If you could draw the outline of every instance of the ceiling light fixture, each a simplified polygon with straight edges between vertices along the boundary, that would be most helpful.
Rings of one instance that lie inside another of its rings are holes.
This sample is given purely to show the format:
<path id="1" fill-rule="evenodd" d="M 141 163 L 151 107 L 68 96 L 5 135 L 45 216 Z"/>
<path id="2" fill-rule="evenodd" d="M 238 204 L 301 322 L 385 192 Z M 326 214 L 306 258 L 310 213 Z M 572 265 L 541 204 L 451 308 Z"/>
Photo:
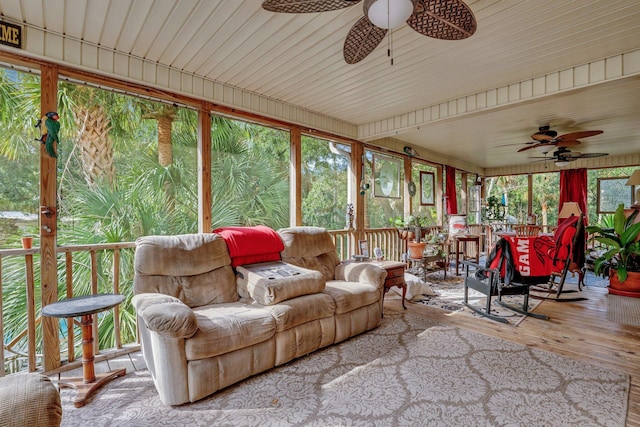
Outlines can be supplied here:
<path id="1" fill-rule="evenodd" d="M 380 28 L 387 29 L 393 29 L 401 25 L 407 21 L 413 12 L 414 6 L 412 0 L 374 0 L 369 5 L 367 15 L 372 24 Z"/>
<path id="2" fill-rule="evenodd" d="M 535 147 L 535 150 L 543 154 L 545 154 L 549 152 L 554 147 L 550 144 L 540 144 Z"/>
<path id="3" fill-rule="evenodd" d="M 558 167 L 563 167 L 568 166 L 570 162 L 566 160 L 559 160 L 555 162 L 555 165 Z"/>

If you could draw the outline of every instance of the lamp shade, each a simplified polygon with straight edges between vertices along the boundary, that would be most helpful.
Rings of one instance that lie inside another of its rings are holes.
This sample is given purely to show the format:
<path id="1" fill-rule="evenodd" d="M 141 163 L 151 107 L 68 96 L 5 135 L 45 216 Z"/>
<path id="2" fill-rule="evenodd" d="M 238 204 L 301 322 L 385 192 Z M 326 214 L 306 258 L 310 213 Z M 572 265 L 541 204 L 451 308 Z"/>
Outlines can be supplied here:
<path id="1" fill-rule="evenodd" d="M 636 186 L 634 205 L 635 206 L 639 206 L 640 204 L 640 169 L 636 169 L 631 175 L 625 185 L 629 185 Z"/>
<path id="2" fill-rule="evenodd" d="M 405 23 L 412 13 L 414 8 L 412 0 L 375 0 L 369 3 L 367 14 L 369 20 L 377 27 L 385 29 L 393 29 Z"/>
<path id="3" fill-rule="evenodd" d="M 558 218 L 561 219 L 570 217 L 572 215 L 581 215 L 582 212 L 577 202 L 564 202 L 561 209 L 560 213 L 558 214 Z"/>

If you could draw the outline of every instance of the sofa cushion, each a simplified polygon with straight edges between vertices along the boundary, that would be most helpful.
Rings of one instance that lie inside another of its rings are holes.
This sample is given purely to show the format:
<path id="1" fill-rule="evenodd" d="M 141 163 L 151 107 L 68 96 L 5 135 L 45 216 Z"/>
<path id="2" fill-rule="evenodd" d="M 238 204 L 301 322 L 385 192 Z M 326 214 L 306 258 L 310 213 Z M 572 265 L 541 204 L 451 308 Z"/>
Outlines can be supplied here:
<path id="1" fill-rule="evenodd" d="M 268 340 L 275 334 L 276 324 L 272 315 L 267 311 L 259 307 L 254 307 L 239 303 L 228 303 L 224 304 L 217 304 L 195 308 L 194 312 L 198 322 L 198 331 L 190 338 L 185 340 L 185 348 L 187 360 L 196 360 L 216 356 Z"/>
<path id="2" fill-rule="evenodd" d="M 225 241 L 217 234 L 192 234 L 172 236 L 147 236 L 139 238 L 136 242 L 134 287 L 135 293 L 160 293 L 176 297 L 190 307 L 195 307 L 218 303 L 236 302 L 238 298 L 235 279 Z"/>
<path id="3" fill-rule="evenodd" d="M 260 263 L 263 262 L 280 260 L 280 252 L 284 248 L 283 243 L 278 233 L 266 226 L 261 225 L 250 227 L 222 227 L 212 231 L 222 236 L 226 243 L 230 254 L 232 267 L 236 267 L 240 265 Z"/>
<path id="4" fill-rule="evenodd" d="M 379 301 L 381 294 L 379 289 L 372 285 L 358 282 L 332 281 L 327 281 L 324 292 L 330 295 L 334 300 L 336 304 L 336 314 L 340 314 L 349 312 L 358 308 L 366 306 Z"/>
<path id="5" fill-rule="evenodd" d="M 270 262 L 237 267 L 237 281 L 239 294 L 243 297 L 249 297 L 263 305 L 272 305 L 295 297 L 322 292 L 325 286 L 325 279 L 318 271 L 301 268 L 282 262 Z"/>
<path id="6" fill-rule="evenodd" d="M 336 253 L 335 245 L 329 233 L 324 228 L 307 226 L 285 228 L 278 230 L 284 244 L 284 249 L 282 252 L 282 259 L 292 257 L 316 257 L 322 254 L 330 252 Z"/>
<path id="7" fill-rule="evenodd" d="M 277 304 L 262 307 L 274 317 L 276 324 L 276 331 L 281 332 L 314 320 L 331 317 L 334 315 L 336 305 L 332 297 L 325 293 L 317 293 L 290 299 Z"/>

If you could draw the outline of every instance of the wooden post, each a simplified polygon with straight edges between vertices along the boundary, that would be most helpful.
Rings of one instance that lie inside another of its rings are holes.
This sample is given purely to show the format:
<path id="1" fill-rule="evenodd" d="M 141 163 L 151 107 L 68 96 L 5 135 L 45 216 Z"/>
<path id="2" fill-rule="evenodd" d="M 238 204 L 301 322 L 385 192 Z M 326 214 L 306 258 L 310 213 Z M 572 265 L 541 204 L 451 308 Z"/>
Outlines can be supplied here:
<path id="1" fill-rule="evenodd" d="M 301 182 L 302 178 L 301 167 L 301 153 L 302 149 L 301 144 L 301 130 L 298 126 L 291 127 L 290 138 L 290 209 L 290 226 L 297 226 L 302 225 L 302 212 L 301 208 L 302 202 L 302 187 Z"/>
<path id="2" fill-rule="evenodd" d="M 211 116 L 209 111 L 201 108 L 198 114 L 198 131 L 197 152 L 198 182 L 198 233 L 209 233 L 212 229 L 211 206 L 212 202 L 211 185 Z"/>
<path id="3" fill-rule="evenodd" d="M 49 156 L 45 149 L 44 144 L 40 144 L 40 243 L 41 265 L 41 295 L 43 307 L 58 300 L 57 267 L 56 249 L 57 245 L 57 187 L 56 183 L 57 173 L 57 159 Z M 60 347 L 58 331 L 58 319 L 44 316 L 42 320 L 42 332 L 44 344 L 44 358 L 43 363 L 45 371 L 51 370 L 60 366 Z M 56 66 L 50 65 L 41 65 L 41 117 L 50 111 L 57 111 L 57 94 L 58 70 Z M 63 123 L 63 127 L 72 125 Z M 57 153 L 57 143 L 54 147 Z"/>
<path id="4" fill-rule="evenodd" d="M 404 192 L 404 198 L 403 219 L 408 217 L 412 213 L 413 200 L 409 193 L 408 185 L 412 180 L 412 158 L 409 156 L 404 156 L 404 175 L 405 179 Z"/>
<path id="5" fill-rule="evenodd" d="M 437 217 L 439 219 L 441 227 L 445 225 L 443 205 L 443 177 L 444 169 L 442 165 L 437 165 L 436 180 L 435 185 L 435 198 Z"/>
<path id="6" fill-rule="evenodd" d="M 360 194 L 360 184 L 363 180 L 363 157 L 364 151 L 362 143 L 357 143 L 352 145 L 352 163 L 355 177 L 357 192 L 355 199 L 354 209 L 355 221 L 355 225 L 357 240 L 363 240 L 365 236 L 364 232 L 365 226 L 365 196 Z M 351 242 L 355 246 L 350 248 L 352 253 L 358 253 L 355 247 L 356 242 Z"/>
<path id="7" fill-rule="evenodd" d="M 532 174 L 528 174 L 527 176 L 528 180 L 527 207 L 527 214 L 530 215 L 533 213 L 533 178 Z"/>

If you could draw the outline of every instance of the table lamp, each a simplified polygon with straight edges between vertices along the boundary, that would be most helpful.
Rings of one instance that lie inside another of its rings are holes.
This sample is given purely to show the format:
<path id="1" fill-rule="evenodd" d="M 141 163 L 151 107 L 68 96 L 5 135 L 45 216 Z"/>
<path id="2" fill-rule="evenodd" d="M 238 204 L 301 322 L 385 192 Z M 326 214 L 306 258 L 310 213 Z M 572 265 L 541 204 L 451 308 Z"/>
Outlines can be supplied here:
<path id="1" fill-rule="evenodd" d="M 581 215 L 582 212 L 577 202 L 564 202 L 561 209 L 560 213 L 558 215 L 558 219 L 563 219 L 568 218 L 572 215 L 577 215 L 575 216 Z"/>
<path id="2" fill-rule="evenodd" d="M 625 185 L 631 185 L 636 187 L 634 199 L 632 207 L 635 208 L 640 208 L 640 169 L 636 169 L 629 178 Z"/>

